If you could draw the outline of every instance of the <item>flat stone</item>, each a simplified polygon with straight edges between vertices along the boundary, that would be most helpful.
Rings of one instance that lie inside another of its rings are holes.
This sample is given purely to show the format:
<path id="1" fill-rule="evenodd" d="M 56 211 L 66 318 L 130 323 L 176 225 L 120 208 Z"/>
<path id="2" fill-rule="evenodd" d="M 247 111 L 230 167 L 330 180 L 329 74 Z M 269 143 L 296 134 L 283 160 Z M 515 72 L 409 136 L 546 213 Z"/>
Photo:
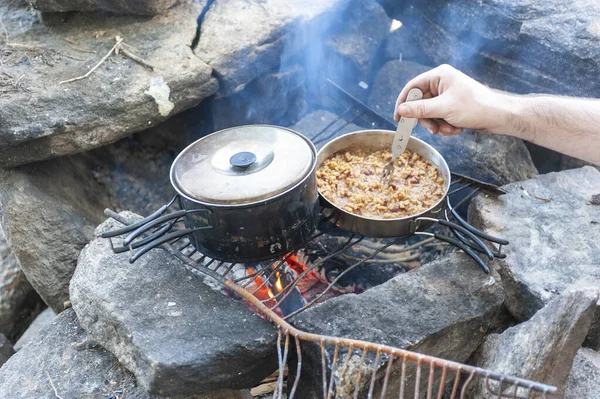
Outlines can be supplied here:
<path id="1" fill-rule="evenodd" d="M 41 162 L 1 172 L 0 177 L 0 222 L 7 237 L 7 241 L 18 264 L 42 299 L 57 313 L 65 309 L 63 304 L 68 298 L 68 284 L 75 268 L 79 252 L 93 236 L 95 226 L 101 219 L 103 210 L 108 202 L 105 191 L 91 179 L 89 166 L 71 157 L 64 157 L 58 159 Z"/>
<path id="2" fill-rule="evenodd" d="M 52 26 L 45 26 L 36 13 L 31 13 L 21 1 L 11 0 L 0 5 L 0 11 L 11 42 L 20 44 L 4 50 L 0 105 L 0 166 L 13 166 L 63 155 L 85 151 L 111 143 L 131 134 L 148 128 L 196 104 L 216 91 L 218 82 L 211 75 L 211 68 L 194 55 L 190 47 L 197 30 L 197 19 L 202 7 L 195 2 L 175 7 L 154 18 L 125 16 L 103 13 L 76 13 L 64 15 L 62 23 Z M 156 67 L 153 71 L 122 55 L 113 55 L 85 79 L 63 84 L 58 83 L 85 74 L 113 47 L 117 34 L 131 47 L 124 46 Z M 77 48 L 92 51 L 96 53 L 80 52 Z"/>
<path id="3" fill-rule="evenodd" d="M 88 335 L 81 326 L 73 310 L 67 309 L 56 317 L 51 323 L 39 331 L 34 337 L 31 342 L 10 359 L 0 370 L 0 399 L 27 399 L 31 398 L 54 399 L 58 396 L 65 398 L 108 398 L 123 394 L 127 397 L 139 399 L 169 399 L 149 394 L 139 385 L 132 374 L 109 352 L 89 339 Z M 192 399 L 246 399 L 242 392 L 222 391 L 204 395 L 194 395 Z"/>
<path id="4" fill-rule="evenodd" d="M 117 13 L 143 15 L 155 15 L 163 12 L 178 2 L 178 0 L 146 0 L 142 1 L 136 0 L 105 0 L 101 1 L 93 0 L 30 0 L 31 5 L 35 8 L 43 12 L 89 11 L 107 11 Z"/>
<path id="5" fill-rule="evenodd" d="M 551 301 L 528 321 L 510 328 L 501 334 L 493 334 L 487 337 L 475 360 L 475 364 L 480 367 L 558 387 L 558 396 L 562 397 L 567 379 L 575 356 L 586 336 L 593 318 L 600 288 L 588 290 L 580 289 L 565 292 Z M 472 398 L 495 398 L 499 395 L 487 392 L 484 380 L 479 380 L 473 385 Z M 498 383 L 490 382 L 494 391 L 498 391 Z M 505 388 L 507 394 L 512 394 L 515 388 Z M 526 391 L 522 388 L 519 396 Z"/>
<path id="6" fill-rule="evenodd" d="M 210 108 L 214 130 L 219 130 L 230 127 L 251 124 L 267 124 L 283 126 L 297 122 L 299 117 L 303 116 L 307 108 L 305 81 L 306 77 L 304 69 L 297 63 L 282 71 L 275 72 L 259 77 L 246 86 L 242 91 L 225 97 L 221 96 L 211 99 L 208 104 Z"/>
<path id="7" fill-rule="evenodd" d="M 2 334 L 0 334 L 0 367 L 13 355 L 14 355 L 15 351 L 10 341 Z"/>
<path id="8" fill-rule="evenodd" d="M 593 0 L 578 0 L 567 3 L 560 0 L 552 0 L 541 2 L 515 2 L 511 0 L 496 0 L 474 3 L 468 0 L 447 2 L 443 0 L 425 1 L 411 0 L 401 20 L 415 30 L 415 38 L 420 46 L 437 64 L 449 63 L 458 68 L 466 70 L 493 86 L 501 89 L 522 93 L 539 92 L 579 96 L 596 97 L 600 96 L 600 82 L 596 79 L 600 61 L 600 31 L 598 23 L 600 16 L 600 4 Z"/>
<path id="9" fill-rule="evenodd" d="M 503 237 L 511 242 L 504 249 L 506 259 L 496 259 L 493 264 L 500 274 L 506 294 L 506 305 L 511 313 L 519 320 L 527 320 L 553 298 L 571 286 L 585 283 L 600 286 L 600 207 L 589 204 L 591 196 L 595 194 L 600 186 L 600 171 L 588 166 L 582 168 L 541 175 L 530 180 L 509 184 L 503 187 L 509 193 L 496 198 L 481 196 L 476 197 L 469 209 L 470 222 L 492 235 Z M 597 329 L 600 324 L 600 318 L 591 331 L 592 348 L 600 345 Z"/>
<path id="10" fill-rule="evenodd" d="M 466 255 L 455 252 L 392 279 L 359 295 L 349 294 L 334 298 L 308 309 L 293 319 L 295 326 L 309 332 L 339 337 L 358 339 L 397 347 L 461 362 L 466 361 L 482 341 L 487 330 L 496 328 L 504 323 L 503 292 L 498 274 L 487 275 Z M 322 393 L 321 380 L 321 355 L 319 346 L 303 345 L 303 374 L 313 378 L 300 379 L 299 397 L 308 398 L 318 397 Z M 398 397 L 401 362 L 396 361 L 386 395 Z M 344 392 L 353 392 L 355 380 L 344 379 L 336 386 Z M 386 362 L 381 362 L 377 378 L 380 382 L 385 372 Z M 368 389 L 369 379 L 363 379 L 362 394 Z M 408 377 L 406 381 L 415 381 Z M 406 392 L 412 392 L 410 386 Z M 378 392 L 373 397 L 380 397 Z"/>
<path id="11" fill-rule="evenodd" d="M 259 2 L 249 2 L 245 0 L 215 1 L 200 22 L 200 34 L 198 44 L 194 51 L 197 56 L 213 68 L 220 82 L 220 92 L 224 95 L 243 88 L 248 83 L 283 63 L 317 40 L 323 32 L 330 28 L 338 14 L 348 4 L 349 0 L 287 2 L 283 0 L 267 0 Z"/>
<path id="12" fill-rule="evenodd" d="M 433 65 L 432 60 L 431 62 L 418 45 L 413 33 L 409 28 L 403 25 L 401 27 L 389 33 L 386 38 L 383 47 L 384 57 L 386 61 L 390 60 L 405 61 L 413 61 L 427 65 Z"/>
<path id="13" fill-rule="evenodd" d="M 491 183 L 500 185 L 531 178 L 538 174 L 537 170 L 525 145 L 522 140 L 512 137 L 500 135 L 486 135 L 467 130 L 458 135 L 447 137 L 439 135 L 433 135 L 418 124 L 412 134 L 430 144 L 440 152 L 447 162 L 452 172 L 461 173 Z M 396 100 L 398 95 L 407 82 L 421 73 L 432 68 L 410 61 L 395 61 L 386 62 L 378 73 L 374 83 L 368 104 L 372 108 L 382 116 L 392 120 Z"/>
<path id="14" fill-rule="evenodd" d="M 19 265 L 14 254 L 10 249 L 0 225 L 0 334 L 4 334 L 13 342 L 23 333 L 29 324 L 36 316 L 42 308 L 43 302 L 31 285 Z"/>
<path id="15" fill-rule="evenodd" d="M 352 123 L 347 124 L 343 118 L 328 126 L 340 116 L 325 110 L 316 110 L 307 115 L 289 128 L 303 134 L 312 140 L 322 131 L 327 127 L 323 134 L 318 137 L 316 145 L 321 144 L 320 140 L 327 138 L 333 134 L 332 138 L 343 134 L 364 129 Z"/>
<path id="16" fill-rule="evenodd" d="M 112 352 L 136 377 L 141 386 L 153 394 L 166 395 L 185 395 L 210 392 L 219 389 L 239 389 L 253 387 L 276 368 L 276 331 L 269 323 L 259 317 L 243 304 L 214 291 L 185 269 L 182 262 L 165 251 L 156 248 L 133 264 L 128 263 L 128 253 L 114 254 L 107 239 L 97 238 L 82 250 L 70 290 L 72 304 L 82 325 L 93 339 Z M 97 229 L 97 233 L 117 227 L 118 223 L 109 219 Z"/>
<path id="17" fill-rule="evenodd" d="M 26 344 L 32 340 L 43 327 L 49 324 L 53 321 L 56 316 L 54 312 L 51 308 L 47 308 L 41 312 L 29 326 L 25 332 L 21 336 L 14 346 L 15 351 L 21 350 Z"/>
<path id="18" fill-rule="evenodd" d="M 373 0 L 352 0 L 345 10 L 335 19 L 340 22 L 335 24 L 332 32 L 325 37 L 324 44 L 328 52 L 333 52 L 343 58 L 353 66 L 353 72 L 365 79 L 370 75 L 376 56 L 390 29 L 391 21 L 382 6 Z"/>
<path id="19" fill-rule="evenodd" d="M 564 399 L 596 399 L 600 390 L 600 353 L 587 348 L 581 348 L 577 353 L 573 361 L 572 369 L 567 382 Z"/>

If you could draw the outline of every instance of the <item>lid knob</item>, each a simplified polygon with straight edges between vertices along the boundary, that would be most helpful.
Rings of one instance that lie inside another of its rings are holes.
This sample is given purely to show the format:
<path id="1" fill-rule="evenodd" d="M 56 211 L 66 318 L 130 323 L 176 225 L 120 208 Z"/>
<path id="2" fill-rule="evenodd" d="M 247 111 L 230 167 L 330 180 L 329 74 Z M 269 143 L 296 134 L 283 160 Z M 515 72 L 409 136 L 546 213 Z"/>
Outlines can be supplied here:
<path id="1" fill-rule="evenodd" d="M 235 167 L 244 169 L 247 168 L 256 162 L 257 158 L 255 154 L 251 152 L 239 152 L 230 157 L 230 164 Z"/>

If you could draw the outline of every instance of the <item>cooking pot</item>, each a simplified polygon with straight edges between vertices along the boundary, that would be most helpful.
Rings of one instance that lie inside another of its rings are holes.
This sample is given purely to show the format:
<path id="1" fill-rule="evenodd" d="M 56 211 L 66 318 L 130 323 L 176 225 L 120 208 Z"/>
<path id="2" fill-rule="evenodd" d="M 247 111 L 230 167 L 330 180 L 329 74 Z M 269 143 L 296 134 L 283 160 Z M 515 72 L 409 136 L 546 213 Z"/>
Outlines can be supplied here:
<path id="1" fill-rule="evenodd" d="M 215 259 L 231 262 L 251 263 L 279 257 L 301 246 L 310 238 L 320 219 L 320 208 L 315 176 L 316 160 L 316 148 L 306 137 L 290 129 L 266 125 L 249 125 L 222 130 L 204 137 L 191 144 L 178 155 L 171 166 L 170 178 L 177 195 L 172 201 L 144 219 L 132 225 L 101 234 L 107 238 L 128 234 L 116 251 L 139 248 L 130 259 L 131 263 L 151 249 L 163 243 L 188 234 L 192 245 L 203 254 Z M 169 233 L 178 220 L 183 220 L 186 228 Z M 175 201 L 179 201 L 180 210 L 164 214 Z M 152 232 L 147 238 L 135 240 L 146 232 Z"/>

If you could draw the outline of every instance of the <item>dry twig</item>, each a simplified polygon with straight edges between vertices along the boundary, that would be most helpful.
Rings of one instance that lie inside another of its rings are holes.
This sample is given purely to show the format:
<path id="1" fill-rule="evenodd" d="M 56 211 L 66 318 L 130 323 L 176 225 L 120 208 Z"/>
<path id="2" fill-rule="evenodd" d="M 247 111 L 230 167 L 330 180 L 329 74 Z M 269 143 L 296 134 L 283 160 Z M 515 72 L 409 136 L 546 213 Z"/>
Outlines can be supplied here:
<path id="1" fill-rule="evenodd" d="M 61 399 L 63 399 L 58 393 L 56 388 L 54 384 L 52 379 L 49 374 L 47 370 L 46 373 L 47 377 L 54 391 L 56 398 Z"/>
<path id="2" fill-rule="evenodd" d="M 89 71 L 84 75 L 74 78 L 59 82 L 59 84 L 69 83 L 74 81 L 81 80 L 86 78 L 90 75 L 114 52 L 118 55 L 120 51 L 126 56 L 138 63 L 152 70 L 155 70 L 155 67 L 136 55 L 123 48 L 123 40 L 120 36 L 116 36 L 115 39 L 116 43 L 102 59 Z"/>
<path id="3" fill-rule="evenodd" d="M 62 38 L 67 42 L 73 45 L 79 45 L 77 44 L 79 43 L 74 40 L 67 37 Z"/>
<path id="4" fill-rule="evenodd" d="M 62 84 L 71 82 L 84 79 L 88 77 L 90 75 L 109 57 L 115 50 L 122 40 L 121 38 L 117 36 L 115 45 L 111 48 L 109 52 L 89 71 L 84 75 L 63 81 L 59 82 L 59 84 Z"/>
<path id="5" fill-rule="evenodd" d="M 74 49 L 74 50 L 86 53 L 97 53 L 97 51 L 95 50 L 90 50 L 81 48 L 74 46 L 71 48 Z"/>

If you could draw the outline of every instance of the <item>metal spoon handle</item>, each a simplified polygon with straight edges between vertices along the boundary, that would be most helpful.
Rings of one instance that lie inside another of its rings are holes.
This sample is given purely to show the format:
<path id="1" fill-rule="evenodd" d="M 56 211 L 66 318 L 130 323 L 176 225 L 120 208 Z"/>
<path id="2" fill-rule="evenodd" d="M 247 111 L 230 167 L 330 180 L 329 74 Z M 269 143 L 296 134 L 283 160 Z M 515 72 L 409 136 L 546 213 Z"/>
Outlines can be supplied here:
<path id="1" fill-rule="evenodd" d="M 418 121 L 417 118 L 409 118 L 401 117 L 398 124 L 392 146 L 392 162 L 405 151 L 412 131 Z M 406 101 L 413 101 L 423 99 L 423 92 L 417 88 L 413 88 L 408 93 Z"/>

